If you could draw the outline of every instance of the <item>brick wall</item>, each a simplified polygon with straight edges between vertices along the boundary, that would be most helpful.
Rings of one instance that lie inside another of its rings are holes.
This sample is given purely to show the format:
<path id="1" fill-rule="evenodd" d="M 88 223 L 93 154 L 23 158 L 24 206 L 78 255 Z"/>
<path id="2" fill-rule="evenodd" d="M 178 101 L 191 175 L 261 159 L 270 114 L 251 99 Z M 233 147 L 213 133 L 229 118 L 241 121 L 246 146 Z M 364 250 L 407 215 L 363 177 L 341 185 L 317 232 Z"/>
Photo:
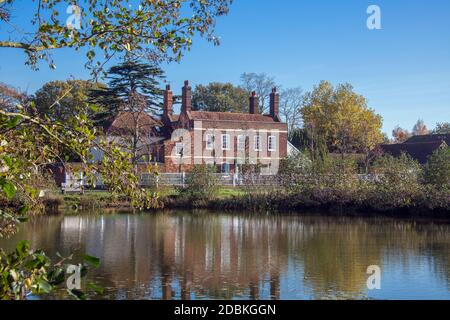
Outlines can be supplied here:
<path id="1" fill-rule="evenodd" d="M 238 150 L 237 136 L 243 133 L 240 131 L 231 131 L 215 129 L 214 133 L 215 137 L 215 152 L 206 149 L 206 142 L 205 133 L 213 131 L 201 130 L 201 154 L 196 156 L 195 152 L 194 135 L 200 138 L 200 130 L 196 134 L 194 130 L 189 130 L 190 143 L 185 141 L 184 149 L 186 144 L 190 144 L 190 154 L 185 150 L 183 158 L 174 157 L 174 149 L 177 141 L 166 140 L 163 144 L 164 156 L 164 162 L 165 166 L 164 171 L 168 173 L 185 172 L 190 171 L 195 164 L 216 162 L 219 170 L 221 164 L 226 161 L 230 164 L 230 168 L 233 173 L 235 160 L 242 152 Z M 287 155 L 287 129 L 285 124 L 275 123 L 274 126 L 278 130 L 277 151 L 273 152 L 268 151 L 268 135 L 271 135 L 270 131 L 261 133 L 261 137 L 262 151 L 249 151 L 249 149 L 254 148 L 254 135 L 247 136 L 245 156 L 248 157 L 250 154 L 257 159 L 267 162 L 274 161 L 277 159 L 284 159 Z M 221 134 L 230 134 L 230 150 L 221 150 Z M 270 125 L 258 124 L 259 129 L 271 130 Z M 226 128 L 229 130 L 235 130 L 239 128 L 239 124 L 229 124 L 230 128 Z"/>

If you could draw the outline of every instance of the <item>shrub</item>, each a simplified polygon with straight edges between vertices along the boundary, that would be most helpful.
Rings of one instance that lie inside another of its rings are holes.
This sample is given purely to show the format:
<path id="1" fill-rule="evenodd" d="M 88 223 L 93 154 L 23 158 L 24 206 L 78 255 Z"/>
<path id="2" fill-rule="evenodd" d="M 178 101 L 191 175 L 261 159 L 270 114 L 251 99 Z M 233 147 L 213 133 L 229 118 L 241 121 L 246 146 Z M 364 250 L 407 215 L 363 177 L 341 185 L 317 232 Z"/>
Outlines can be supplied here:
<path id="1" fill-rule="evenodd" d="M 384 155 L 376 159 L 372 165 L 370 172 L 376 175 L 376 180 L 383 185 L 397 189 L 402 188 L 408 188 L 419 184 L 423 174 L 423 170 L 419 163 L 408 155 L 402 153 L 400 157 L 395 157 L 391 155 Z"/>
<path id="2" fill-rule="evenodd" d="M 294 192 L 302 190 L 305 184 L 309 179 L 312 169 L 312 163 L 310 159 L 306 153 L 297 153 L 281 161 L 279 170 L 278 177 L 280 181 L 280 185 L 288 192 Z"/>
<path id="3" fill-rule="evenodd" d="M 445 190 L 450 190 L 450 147 L 445 147 L 445 148 L 437 150 L 429 157 L 427 162 L 425 166 L 424 174 L 424 178 L 426 183 Z"/>
<path id="4" fill-rule="evenodd" d="M 422 168 L 420 164 L 409 156 L 402 153 L 400 157 L 395 157 L 391 155 L 384 155 L 376 159 L 369 170 L 374 176 L 374 181 L 367 187 L 366 194 L 366 204 L 374 209 L 383 211 L 401 208 L 411 208 L 417 206 L 417 200 L 423 192 L 423 187 L 421 183 L 423 174 Z"/>
<path id="5" fill-rule="evenodd" d="M 192 170 L 187 176 L 186 181 L 186 187 L 177 189 L 181 197 L 191 202 L 192 206 L 199 206 L 204 203 L 212 199 L 217 193 L 218 181 L 217 177 L 213 174 L 217 172 L 214 166 L 201 164 L 203 165 L 195 165 Z"/>

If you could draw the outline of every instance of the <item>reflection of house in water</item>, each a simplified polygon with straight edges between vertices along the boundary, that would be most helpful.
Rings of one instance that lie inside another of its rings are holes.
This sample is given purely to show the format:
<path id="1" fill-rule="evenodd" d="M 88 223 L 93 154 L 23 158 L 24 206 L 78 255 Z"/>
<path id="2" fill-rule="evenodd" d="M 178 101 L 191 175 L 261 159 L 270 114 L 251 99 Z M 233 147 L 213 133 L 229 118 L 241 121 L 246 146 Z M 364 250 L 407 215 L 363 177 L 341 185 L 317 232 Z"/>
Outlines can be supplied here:
<path id="1" fill-rule="evenodd" d="M 363 227 L 361 233 L 355 228 L 346 232 L 339 231 L 339 226 L 323 224 L 305 223 L 294 218 L 265 217 L 261 218 L 239 216 L 221 216 L 207 215 L 202 219 L 189 215 L 157 215 L 153 216 L 131 215 L 89 216 L 66 217 L 61 226 L 61 240 L 67 243 L 84 243 L 86 252 L 99 257 L 103 263 L 96 274 L 107 279 L 112 292 L 120 292 L 120 298 L 150 297 L 167 299 L 176 298 L 190 299 L 195 297 L 228 298 L 241 296 L 253 298 L 280 298 L 281 283 L 290 266 L 296 268 L 301 264 L 296 286 L 305 281 L 318 294 L 332 290 L 359 293 L 365 284 L 365 270 L 359 262 L 365 261 L 362 265 L 377 264 L 381 256 L 381 249 L 365 252 L 360 244 L 365 242 L 368 249 L 372 240 Z"/>
<path id="2" fill-rule="evenodd" d="M 109 279 L 111 288 L 136 288 L 134 294 L 169 299 L 176 296 L 186 298 L 206 296 L 220 298 L 232 297 L 237 294 L 249 294 L 258 299 L 261 290 L 271 291 L 275 298 L 279 296 L 279 274 L 287 264 L 286 255 L 279 255 L 276 251 L 281 247 L 277 243 L 280 238 L 277 228 L 266 223 L 254 224 L 250 220 L 234 217 L 211 217 L 205 220 L 198 220 L 190 216 L 170 216 L 158 215 L 151 219 L 138 215 L 106 216 L 81 216 L 67 217 L 61 222 L 60 238 L 64 243 L 73 244 L 83 243 L 86 253 L 100 257 L 102 264 L 96 274 Z M 271 288 L 263 288 L 262 281 Z M 133 291 L 127 293 L 133 295 Z"/>
<path id="3" fill-rule="evenodd" d="M 147 298 L 264 298 L 307 298 L 366 297 L 366 270 L 369 265 L 387 265 L 401 274 L 399 282 L 410 279 L 417 270 L 408 268 L 412 265 L 431 269 L 439 285 L 450 283 L 449 266 L 450 233 L 448 225 L 430 224 L 423 227 L 417 222 L 317 217 L 263 216 L 237 216 L 204 213 L 200 216 L 173 213 L 149 215 L 120 215 L 116 214 L 77 216 L 39 217 L 27 223 L 18 235 L 19 240 L 31 235 L 30 241 L 33 248 L 42 248 L 53 257 L 59 252 L 64 255 L 74 252 L 91 254 L 101 258 L 101 267 L 87 274 L 106 289 L 105 298 L 126 298 L 130 299 Z"/>

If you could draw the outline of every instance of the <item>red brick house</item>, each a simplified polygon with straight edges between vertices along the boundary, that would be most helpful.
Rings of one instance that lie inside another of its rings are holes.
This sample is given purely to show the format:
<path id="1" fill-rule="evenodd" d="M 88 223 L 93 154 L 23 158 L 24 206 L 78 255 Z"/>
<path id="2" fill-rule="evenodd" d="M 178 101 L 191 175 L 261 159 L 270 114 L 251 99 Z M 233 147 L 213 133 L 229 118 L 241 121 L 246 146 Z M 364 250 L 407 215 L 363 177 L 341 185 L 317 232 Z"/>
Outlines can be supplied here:
<path id="1" fill-rule="evenodd" d="M 288 149 L 287 132 L 287 124 L 282 122 L 279 115 L 279 95 L 274 87 L 270 96 L 270 113 L 265 115 L 259 113 L 259 100 L 254 92 L 249 98 L 249 113 L 212 112 L 196 111 L 192 110 L 192 90 L 187 80 L 182 89 L 181 113 L 176 116 L 173 111 L 173 93 L 168 85 L 164 93 L 164 109 L 161 119 L 156 119 L 145 113 L 139 114 L 133 114 L 129 112 L 122 112 L 103 125 L 103 133 L 110 139 L 127 149 L 132 143 L 133 134 L 137 128 L 141 133 L 140 138 L 137 142 L 138 152 L 138 170 L 146 172 L 148 163 L 157 163 L 159 173 L 172 173 L 189 172 L 195 164 L 211 164 L 217 167 L 218 172 L 231 173 L 241 173 L 241 166 L 245 164 L 259 164 L 263 174 L 277 174 L 279 162 L 287 156 Z M 80 164 L 75 163 L 64 166 L 56 164 L 51 167 L 58 185 L 82 181 L 83 177 L 73 172 L 72 165 L 79 168 Z M 104 155 L 101 151 L 92 149 L 93 161 L 101 161 Z"/>
<path id="2" fill-rule="evenodd" d="M 246 163 L 253 164 L 260 164 L 263 169 L 275 174 L 278 169 L 279 161 L 287 156 L 287 124 L 282 122 L 279 115 L 279 95 L 274 87 L 270 96 L 270 113 L 266 115 L 259 114 L 259 100 L 254 91 L 249 98 L 249 113 L 214 112 L 196 111 L 192 110 L 192 88 L 186 80 L 182 90 L 181 112 L 178 116 L 173 113 L 173 95 L 170 86 L 166 87 L 164 98 L 164 108 L 161 132 L 166 138 L 153 146 L 153 159 L 161 165 L 160 172 L 187 172 L 196 164 L 213 164 L 222 172 L 239 172 L 240 166 Z"/>

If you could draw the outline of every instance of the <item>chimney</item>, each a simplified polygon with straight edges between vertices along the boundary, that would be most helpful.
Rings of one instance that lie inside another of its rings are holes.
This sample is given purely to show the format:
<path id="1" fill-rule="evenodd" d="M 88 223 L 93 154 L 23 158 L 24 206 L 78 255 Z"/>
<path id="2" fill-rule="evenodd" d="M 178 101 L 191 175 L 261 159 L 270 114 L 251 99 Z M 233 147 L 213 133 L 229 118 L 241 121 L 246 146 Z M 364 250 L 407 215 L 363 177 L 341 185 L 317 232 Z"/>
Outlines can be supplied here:
<path id="1" fill-rule="evenodd" d="M 276 120 L 279 119 L 279 95 L 277 92 L 276 86 L 275 88 L 274 86 L 270 95 L 270 116 Z"/>
<path id="2" fill-rule="evenodd" d="M 167 84 L 166 89 L 164 92 L 164 106 L 163 113 L 165 118 L 166 118 L 170 117 L 173 113 L 173 93 L 171 90 L 171 88 L 169 84 L 168 86 Z"/>
<path id="3" fill-rule="evenodd" d="M 184 83 L 184 86 L 182 90 L 182 105 L 181 110 L 182 112 L 191 111 L 192 107 L 192 90 L 188 80 L 187 79 Z"/>
<path id="4" fill-rule="evenodd" d="M 259 104 L 259 100 L 257 96 L 255 91 L 253 91 L 249 99 L 249 113 L 252 114 L 258 114 L 259 112 L 258 108 Z"/>

